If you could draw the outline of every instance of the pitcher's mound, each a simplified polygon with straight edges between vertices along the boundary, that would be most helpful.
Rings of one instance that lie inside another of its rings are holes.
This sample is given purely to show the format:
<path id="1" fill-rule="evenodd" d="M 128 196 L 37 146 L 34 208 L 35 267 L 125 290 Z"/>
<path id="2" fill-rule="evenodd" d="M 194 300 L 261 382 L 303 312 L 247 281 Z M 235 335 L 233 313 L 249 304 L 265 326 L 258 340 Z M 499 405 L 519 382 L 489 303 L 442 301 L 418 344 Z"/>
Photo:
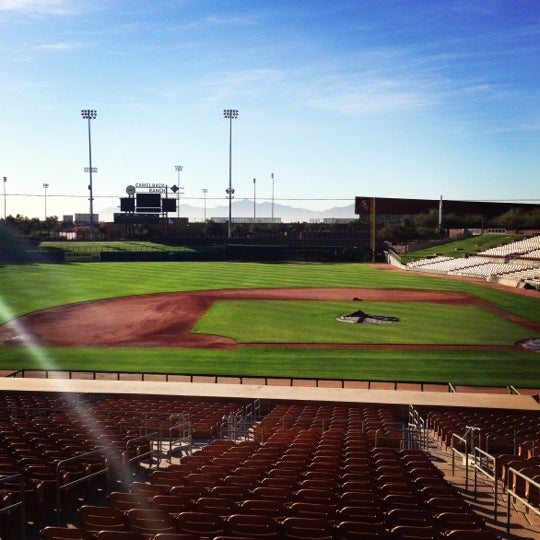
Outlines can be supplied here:
<path id="1" fill-rule="evenodd" d="M 391 316 L 376 315 L 368 314 L 360 310 L 358 310 L 348 315 L 335 317 L 338 322 L 353 323 L 358 323 L 381 324 L 388 324 L 398 322 L 399 318 Z"/>

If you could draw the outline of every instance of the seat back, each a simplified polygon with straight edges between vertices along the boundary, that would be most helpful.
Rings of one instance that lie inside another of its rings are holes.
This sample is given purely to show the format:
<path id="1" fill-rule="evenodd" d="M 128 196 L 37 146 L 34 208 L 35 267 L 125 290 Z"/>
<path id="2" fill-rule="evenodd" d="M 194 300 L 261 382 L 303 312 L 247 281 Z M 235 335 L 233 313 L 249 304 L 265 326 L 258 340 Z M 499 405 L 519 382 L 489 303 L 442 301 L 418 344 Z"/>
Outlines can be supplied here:
<path id="1" fill-rule="evenodd" d="M 129 511 L 128 510 L 126 517 L 129 529 L 130 529 L 136 532 L 147 533 L 170 532 L 174 532 L 174 523 L 172 517 L 166 512 L 160 509 L 146 508 L 135 508 Z"/>
<path id="2" fill-rule="evenodd" d="M 83 530 L 71 528 L 63 527 L 51 526 L 47 526 L 41 530 L 41 540 L 91 540 L 92 538 L 91 534 Z"/>
<path id="3" fill-rule="evenodd" d="M 212 537 L 224 533 L 223 523 L 219 516 L 209 512 L 190 511 L 188 512 L 182 512 L 176 516 L 175 521 L 176 527 L 179 532 L 199 535 L 200 536 L 208 536 Z"/>
<path id="4" fill-rule="evenodd" d="M 279 530 L 278 523 L 272 517 L 259 515 L 245 514 L 233 514 L 228 517 L 225 524 L 226 531 L 232 535 L 245 536 L 251 538 L 279 539 Z"/>
<path id="5" fill-rule="evenodd" d="M 388 535 L 383 523 L 367 523 L 352 521 L 342 521 L 336 526 L 335 538 L 339 540 L 367 540 L 386 539 Z"/>
<path id="6" fill-rule="evenodd" d="M 315 540 L 332 540 L 334 537 L 332 527 L 325 519 L 312 518 L 296 517 L 292 517 L 288 517 L 284 519 L 281 526 L 282 540 L 289 540 L 306 539 Z"/>
<path id="7" fill-rule="evenodd" d="M 80 524 L 83 529 L 90 532 L 97 532 L 103 530 L 125 530 L 127 529 L 123 514 L 119 511 L 111 507 L 105 506 L 83 505 L 78 509 L 78 515 Z"/>

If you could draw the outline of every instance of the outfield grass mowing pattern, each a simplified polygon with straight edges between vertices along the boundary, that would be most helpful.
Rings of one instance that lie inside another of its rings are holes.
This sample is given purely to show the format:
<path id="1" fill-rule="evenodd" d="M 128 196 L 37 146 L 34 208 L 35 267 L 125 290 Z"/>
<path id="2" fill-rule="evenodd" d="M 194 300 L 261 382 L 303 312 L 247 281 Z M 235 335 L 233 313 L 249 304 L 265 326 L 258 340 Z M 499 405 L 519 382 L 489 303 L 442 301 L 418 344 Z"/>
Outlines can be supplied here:
<path id="1" fill-rule="evenodd" d="M 164 292 L 276 287 L 329 287 L 388 288 L 431 290 L 464 291 L 493 302 L 511 313 L 540 323 L 540 312 L 537 299 L 517 296 L 511 293 L 466 282 L 422 275 L 377 270 L 368 265 L 356 264 L 295 264 L 172 262 L 162 263 L 145 262 L 141 263 L 79 263 L 52 265 L 37 264 L 33 265 L 0 267 L 0 297 L 11 313 L 16 316 L 53 306 L 98 299 Z M 2 311 L 0 323 L 10 319 Z"/>

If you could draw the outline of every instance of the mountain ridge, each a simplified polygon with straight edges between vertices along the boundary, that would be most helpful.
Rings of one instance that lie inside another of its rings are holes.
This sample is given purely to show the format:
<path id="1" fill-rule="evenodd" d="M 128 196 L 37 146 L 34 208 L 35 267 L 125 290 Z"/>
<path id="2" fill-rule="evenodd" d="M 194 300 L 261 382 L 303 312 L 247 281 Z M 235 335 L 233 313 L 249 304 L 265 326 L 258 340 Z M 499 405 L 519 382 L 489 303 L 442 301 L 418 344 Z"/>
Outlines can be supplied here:
<path id="1" fill-rule="evenodd" d="M 283 222 L 293 222 L 326 219 L 356 219 L 354 203 L 341 207 L 335 206 L 325 210 L 315 210 L 274 203 L 273 214 L 274 218 L 279 219 Z M 184 203 L 180 199 L 179 215 L 183 218 L 187 217 L 190 221 L 199 222 L 204 221 L 205 208 Z M 252 201 L 246 200 L 241 200 L 232 202 L 232 218 L 254 218 L 254 206 Z M 228 204 L 211 207 L 206 209 L 206 219 L 228 218 Z M 272 204 L 269 202 L 255 203 L 255 218 L 268 218 L 272 218 Z M 119 213 L 119 207 L 109 207 L 102 209 L 98 212 L 100 221 L 114 221 L 114 213 Z M 168 217 L 177 217 L 178 212 L 172 213 Z"/>

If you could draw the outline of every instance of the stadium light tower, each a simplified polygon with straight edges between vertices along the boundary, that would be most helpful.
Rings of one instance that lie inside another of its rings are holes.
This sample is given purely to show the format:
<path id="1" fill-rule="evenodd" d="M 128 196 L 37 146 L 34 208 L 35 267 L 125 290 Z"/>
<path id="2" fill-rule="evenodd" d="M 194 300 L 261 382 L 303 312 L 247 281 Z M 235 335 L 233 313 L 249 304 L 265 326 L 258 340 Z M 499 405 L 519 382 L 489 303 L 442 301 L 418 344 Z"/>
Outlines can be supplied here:
<path id="1" fill-rule="evenodd" d="M 91 138 L 91 120 L 97 118 L 97 111 L 92 109 L 82 109 L 81 112 L 82 118 L 88 120 L 88 134 L 89 156 L 89 166 L 88 170 L 89 174 L 89 183 L 88 190 L 89 188 L 90 213 L 89 220 L 90 228 L 93 229 L 93 179 L 92 175 L 94 171 L 92 167 L 92 161 Z"/>
<path id="2" fill-rule="evenodd" d="M 183 166 L 181 165 L 175 165 L 175 169 L 177 173 L 177 184 L 178 190 L 176 194 L 177 194 L 177 218 L 180 218 L 180 200 L 181 190 L 184 188 L 180 186 L 180 174 L 183 170 Z"/>
<path id="3" fill-rule="evenodd" d="M 274 221 L 274 173 L 271 173 L 272 186 L 271 205 L 271 212 L 272 224 Z"/>
<path id="4" fill-rule="evenodd" d="M 4 220 L 6 220 L 7 216 L 7 209 L 6 188 L 7 178 L 5 175 L 3 178 L 3 185 L 4 205 Z"/>
<path id="5" fill-rule="evenodd" d="M 206 215 L 207 217 L 206 208 L 206 201 L 208 190 L 207 188 L 203 188 L 202 190 L 204 197 L 204 222 L 206 222 Z"/>
<path id="6" fill-rule="evenodd" d="M 253 200 L 253 212 L 254 222 L 256 219 L 256 178 L 253 178 L 253 195 L 254 193 Z"/>
<path id="7" fill-rule="evenodd" d="M 232 187 L 232 120 L 238 118 L 238 110 L 234 109 L 225 109 L 223 115 L 224 113 L 224 118 L 229 119 L 229 186 L 226 191 L 228 198 L 229 215 L 228 218 L 228 238 L 231 238 L 232 205 L 232 201 L 234 190 Z"/>
<path id="8" fill-rule="evenodd" d="M 47 183 L 43 183 L 44 193 L 44 210 L 45 222 L 47 218 L 47 189 L 49 188 L 49 184 Z"/>

